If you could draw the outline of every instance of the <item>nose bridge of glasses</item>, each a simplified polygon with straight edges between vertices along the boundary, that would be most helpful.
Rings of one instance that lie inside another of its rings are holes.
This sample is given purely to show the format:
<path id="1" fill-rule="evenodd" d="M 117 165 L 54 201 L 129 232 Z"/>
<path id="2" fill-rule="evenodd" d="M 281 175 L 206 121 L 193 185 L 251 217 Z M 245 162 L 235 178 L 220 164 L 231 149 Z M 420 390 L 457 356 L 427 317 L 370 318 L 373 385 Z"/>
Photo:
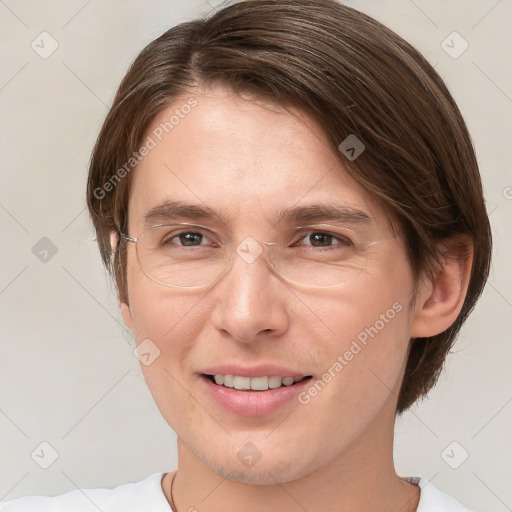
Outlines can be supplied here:
<path id="1" fill-rule="evenodd" d="M 272 266 L 273 256 L 273 248 L 277 245 L 276 243 L 257 240 L 251 236 L 247 236 L 243 239 L 242 239 L 230 253 L 230 267 L 234 264 L 236 260 L 241 259 L 244 264 L 251 265 L 259 260 L 263 260 L 268 266 Z"/>
<path id="2" fill-rule="evenodd" d="M 244 277 L 247 277 L 247 273 L 248 267 L 263 265 L 264 271 L 281 276 L 275 265 L 275 260 L 277 256 L 274 251 L 278 250 L 279 243 L 257 240 L 251 236 L 245 236 L 228 254 L 225 270 L 221 277 L 228 273 L 232 272 L 234 267 L 240 268 Z M 261 275 L 257 272 L 256 279 L 261 279 Z"/>

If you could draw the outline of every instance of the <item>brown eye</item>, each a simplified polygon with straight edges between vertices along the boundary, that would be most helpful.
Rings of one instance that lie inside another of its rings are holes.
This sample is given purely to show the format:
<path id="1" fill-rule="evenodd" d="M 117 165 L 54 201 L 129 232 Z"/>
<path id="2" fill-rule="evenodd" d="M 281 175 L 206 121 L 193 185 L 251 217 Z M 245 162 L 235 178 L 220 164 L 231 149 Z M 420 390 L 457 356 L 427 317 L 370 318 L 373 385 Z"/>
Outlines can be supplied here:
<path id="1" fill-rule="evenodd" d="M 313 233 L 309 235 L 309 240 L 311 245 L 316 247 L 320 246 L 322 247 L 331 245 L 333 241 L 333 236 L 329 234 L 325 233 Z"/>
<path id="2" fill-rule="evenodd" d="M 320 232 L 311 232 L 307 233 L 298 241 L 303 243 L 299 245 L 322 248 L 345 248 L 351 245 L 351 241 L 345 237 L 340 235 L 340 236 L 326 232 L 318 231 Z"/>
<path id="3" fill-rule="evenodd" d="M 195 246 L 200 245 L 203 240 L 203 235 L 199 233 L 189 232 L 185 232 L 173 237 L 178 239 L 181 245 L 186 246 Z"/>

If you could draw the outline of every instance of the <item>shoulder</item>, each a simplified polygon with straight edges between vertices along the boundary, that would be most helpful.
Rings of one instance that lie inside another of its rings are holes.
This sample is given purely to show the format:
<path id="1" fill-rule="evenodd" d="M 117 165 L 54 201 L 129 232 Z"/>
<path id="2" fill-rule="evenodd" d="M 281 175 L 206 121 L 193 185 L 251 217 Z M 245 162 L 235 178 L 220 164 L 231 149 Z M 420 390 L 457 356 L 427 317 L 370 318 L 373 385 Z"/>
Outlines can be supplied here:
<path id="1" fill-rule="evenodd" d="M 431 483 L 424 479 L 419 477 L 410 477 L 406 479 L 419 486 L 421 490 L 420 500 L 416 512 L 472 512 L 472 511 L 452 497 L 440 490 Z"/>
<path id="2" fill-rule="evenodd" d="M 162 473 L 156 473 L 139 482 L 123 484 L 111 489 L 77 489 L 54 497 L 34 496 L 23 497 L 0 504 L 0 512 L 96 512 L 100 510 L 104 512 L 139 512 L 143 510 L 149 512 L 167 512 L 171 511 L 161 487 Z"/>

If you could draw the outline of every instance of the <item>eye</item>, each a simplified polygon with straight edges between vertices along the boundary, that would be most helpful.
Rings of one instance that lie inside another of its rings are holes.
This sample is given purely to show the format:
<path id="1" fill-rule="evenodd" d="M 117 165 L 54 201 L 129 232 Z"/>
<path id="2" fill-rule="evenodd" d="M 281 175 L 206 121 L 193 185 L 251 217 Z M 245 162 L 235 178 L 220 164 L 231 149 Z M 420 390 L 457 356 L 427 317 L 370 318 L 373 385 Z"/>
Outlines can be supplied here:
<path id="1" fill-rule="evenodd" d="M 201 233 L 191 232 L 183 232 L 173 237 L 173 240 L 176 239 L 180 245 L 187 246 L 193 246 L 202 245 L 202 243 L 206 238 Z"/>
<path id="2" fill-rule="evenodd" d="M 209 245 L 206 243 L 210 240 L 206 236 L 199 232 L 189 231 L 182 231 L 182 232 L 171 234 L 163 240 L 162 245 L 175 245 L 187 247 L 195 247 L 205 245 Z"/>
<path id="3" fill-rule="evenodd" d="M 306 234 L 299 241 L 305 242 L 302 244 L 313 247 L 346 247 L 352 245 L 351 241 L 347 238 L 343 236 L 325 232 L 318 231 L 316 232 L 310 232 Z"/>

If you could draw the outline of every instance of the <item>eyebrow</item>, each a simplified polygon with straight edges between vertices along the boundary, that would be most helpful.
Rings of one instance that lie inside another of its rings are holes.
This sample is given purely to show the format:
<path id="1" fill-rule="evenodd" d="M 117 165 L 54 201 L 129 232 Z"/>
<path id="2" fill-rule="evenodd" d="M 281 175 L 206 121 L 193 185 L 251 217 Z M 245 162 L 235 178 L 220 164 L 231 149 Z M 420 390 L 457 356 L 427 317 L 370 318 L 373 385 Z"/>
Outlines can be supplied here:
<path id="1" fill-rule="evenodd" d="M 299 206 L 280 210 L 277 214 L 275 224 L 285 223 L 328 222 L 335 222 L 344 225 L 372 225 L 372 219 L 369 214 L 350 205 L 336 204 L 309 204 L 311 205 Z M 192 219 L 203 219 L 221 222 L 226 224 L 227 218 L 204 204 L 191 204 L 178 201 L 168 200 L 151 208 L 144 216 L 144 222 L 146 226 L 181 218 Z"/>
<path id="2" fill-rule="evenodd" d="M 203 204 L 190 204 L 179 201 L 168 200 L 150 209 L 144 216 L 144 225 L 152 225 L 156 223 L 163 222 L 177 218 L 198 219 L 207 219 L 219 221 L 224 221 L 223 217 L 207 206 Z"/>
<path id="3" fill-rule="evenodd" d="M 372 219 L 370 215 L 363 211 L 349 205 L 325 204 L 310 204 L 312 205 L 299 206 L 289 209 L 282 210 L 277 217 L 277 223 L 284 222 L 297 222 L 301 223 L 310 222 L 321 222 L 326 221 L 339 223 L 344 225 L 348 224 L 353 225 L 372 225 Z"/>

